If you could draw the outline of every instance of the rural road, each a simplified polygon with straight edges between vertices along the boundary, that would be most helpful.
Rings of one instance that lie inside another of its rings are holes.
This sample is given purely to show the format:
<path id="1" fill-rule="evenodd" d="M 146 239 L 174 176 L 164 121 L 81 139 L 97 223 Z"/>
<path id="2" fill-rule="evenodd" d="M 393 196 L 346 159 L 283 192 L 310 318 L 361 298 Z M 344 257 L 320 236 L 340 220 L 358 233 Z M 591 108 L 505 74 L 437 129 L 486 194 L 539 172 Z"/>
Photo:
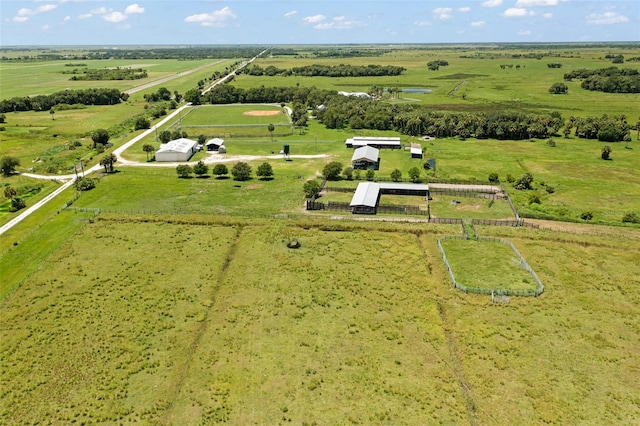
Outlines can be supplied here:
<path id="1" fill-rule="evenodd" d="M 161 78 L 157 80 L 141 85 L 125 91 L 123 92 L 130 95 L 135 93 L 155 86 L 177 78 L 182 77 L 201 70 L 211 66 L 216 65 L 224 61 L 225 60 L 218 60 L 218 61 L 200 66 L 189 70 L 177 73 L 176 74 Z"/>
<path id="2" fill-rule="evenodd" d="M 33 178 L 42 179 L 66 181 L 65 183 L 50 194 L 27 209 L 0 227 L 0 236 L 22 221 L 75 183 L 76 175 L 50 176 L 25 173 L 21 175 Z M 114 154 L 123 165 L 128 162 L 120 156 L 124 151 L 148 135 L 154 132 L 190 105 L 190 103 L 180 107 L 149 129 L 120 146 L 113 151 Z M 130 94 L 194 72 L 221 62 L 222 60 L 199 67 L 142 85 L 124 92 Z M 240 65 L 236 70 L 231 71 L 228 75 L 212 84 L 208 90 L 223 82 L 232 75 L 235 75 L 235 71 L 244 67 L 266 52 L 268 50 L 264 50 L 256 56 Z M 102 168 L 103 167 L 98 164 L 84 171 L 84 175 L 89 174 Z"/>

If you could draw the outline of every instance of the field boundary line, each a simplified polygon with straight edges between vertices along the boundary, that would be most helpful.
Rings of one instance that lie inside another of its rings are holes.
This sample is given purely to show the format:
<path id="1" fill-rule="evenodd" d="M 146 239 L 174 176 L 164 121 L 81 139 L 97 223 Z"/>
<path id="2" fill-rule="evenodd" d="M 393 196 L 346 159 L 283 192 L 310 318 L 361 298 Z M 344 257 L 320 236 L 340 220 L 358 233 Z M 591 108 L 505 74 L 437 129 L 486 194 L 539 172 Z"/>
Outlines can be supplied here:
<path id="1" fill-rule="evenodd" d="M 211 311 L 216 307 L 217 295 L 225 278 L 229 266 L 234 259 L 238 243 L 240 239 L 244 227 L 239 227 L 229 248 L 226 254 L 221 268 L 217 278 L 209 296 L 212 303 L 206 308 L 204 319 L 201 321 L 194 338 L 188 349 L 187 358 L 184 363 L 179 374 L 177 383 L 173 391 L 167 408 L 164 416 L 163 423 L 167 425 L 171 415 L 176 401 L 183 387 L 202 339 L 208 327 Z"/>

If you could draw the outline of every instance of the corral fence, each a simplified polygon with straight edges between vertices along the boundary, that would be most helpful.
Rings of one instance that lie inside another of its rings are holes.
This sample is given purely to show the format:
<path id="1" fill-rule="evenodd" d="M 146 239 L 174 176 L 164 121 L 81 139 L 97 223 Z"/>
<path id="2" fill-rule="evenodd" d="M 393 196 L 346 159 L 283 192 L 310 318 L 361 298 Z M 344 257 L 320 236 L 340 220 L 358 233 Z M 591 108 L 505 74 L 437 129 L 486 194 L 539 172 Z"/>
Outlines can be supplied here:
<path id="1" fill-rule="evenodd" d="M 526 289 L 492 288 L 482 288 L 467 286 L 457 281 L 450 264 L 447 259 L 445 251 L 442 245 L 442 241 L 454 239 L 461 240 L 468 240 L 465 229 L 465 236 L 446 236 L 437 240 L 437 244 L 441 254 L 449 275 L 454 287 L 466 293 L 491 295 L 498 294 L 504 296 L 532 296 L 536 297 L 543 293 L 544 287 L 541 281 L 533 270 L 511 242 L 502 238 L 490 237 L 476 236 L 476 240 L 481 241 L 487 241 L 498 242 L 509 246 L 517 258 L 518 264 L 529 273 L 537 284 L 537 289 Z"/>
<path id="2" fill-rule="evenodd" d="M 430 188 L 429 192 L 432 195 L 439 195 L 457 197 L 476 198 L 480 198 L 492 200 L 503 200 L 507 198 L 505 194 L 501 193 L 492 192 L 488 192 L 485 190 L 477 190 L 470 188 L 465 189 L 445 188 Z"/>
<path id="3" fill-rule="evenodd" d="M 504 220 L 482 219 L 472 219 L 471 223 L 474 225 L 502 226 L 519 227 L 527 227 L 537 229 L 539 229 L 539 225 L 534 223 L 524 221 L 523 219 L 518 220 Z"/>
<path id="4" fill-rule="evenodd" d="M 422 209 L 418 206 L 412 205 L 378 205 L 376 209 L 377 213 L 400 214 L 426 216 L 428 216 L 428 211 Z M 329 201 L 325 203 L 320 202 L 313 200 L 307 200 L 306 205 L 306 210 L 326 210 L 335 211 L 352 212 L 353 208 L 350 203 L 344 202 L 337 202 Z"/>
<path id="5" fill-rule="evenodd" d="M 429 223 L 450 224 L 462 224 L 464 220 L 457 218 L 446 218 L 434 217 L 430 217 L 429 219 Z"/>

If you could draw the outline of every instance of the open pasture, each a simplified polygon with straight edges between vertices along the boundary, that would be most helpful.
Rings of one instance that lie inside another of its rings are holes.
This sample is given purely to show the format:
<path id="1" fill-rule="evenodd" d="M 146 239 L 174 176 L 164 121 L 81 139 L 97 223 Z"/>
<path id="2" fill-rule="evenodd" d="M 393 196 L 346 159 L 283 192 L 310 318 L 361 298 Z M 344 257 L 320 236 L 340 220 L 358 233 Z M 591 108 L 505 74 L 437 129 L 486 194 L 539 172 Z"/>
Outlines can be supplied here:
<path id="1" fill-rule="evenodd" d="M 46 95 L 59 91 L 69 89 L 84 89 L 98 87 L 118 88 L 123 91 L 181 72 L 189 70 L 216 61 L 210 60 L 175 60 L 159 59 L 150 61 L 130 60 L 119 60 L 112 59 L 104 60 L 43 61 L 23 63 L 11 62 L 0 63 L 0 72 L 2 76 L 0 83 L 0 91 L 3 99 L 21 96 Z M 148 77 L 143 79 L 129 80 L 70 81 L 72 74 L 62 74 L 76 68 L 81 69 L 85 68 L 96 69 L 122 67 L 133 67 L 134 65 L 147 70 Z M 67 64 L 80 64 L 86 64 L 86 67 L 65 66 Z M 214 68 L 208 72 L 209 77 Z M 167 87 L 172 86 L 169 81 Z"/>
<path id="2" fill-rule="evenodd" d="M 513 298 L 508 306 L 491 305 L 488 296 L 467 295 L 452 289 L 435 243 L 439 236 L 454 233 L 458 227 L 406 224 L 334 224 L 340 232 L 324 231 L 313 223 L 289 221 L 246 221 L 188 224 L 188 217 L 146 218 L 107 215 L 87 224 L 64 244 L 1 305 L 0 318 L 2 325 L 0 372 L 3 384 L 1 421 L 11 423 L 48 419 L 55 422 L 93 422 L 198 424 L 214 422 L 271 424 L 281 422 L 421 423 L 540 424 L 551 421 L 570 422 L 576 419 L 598 423 L 635 423 L 640 417 L 636 394 L 640 381 L 635 373 L 640 295 L 639 239 L 622 236 L 580 236 L 525 229 L 486 228 L 481 233 L 509 237 L 536 270 L 548 289 L 540 298 Z M 467 257 L 470 265 L 484 260 L 486 253 L 473 252 Z M 299 250 L 286 249 L 286 242 L 295 236 L 303 245 Z"/>
<path id="3" fill-rule="evenodd" d="M 289 124 L 288 116 L 283 111 L 283 107 L 272 105 L 252 104 L 250 105 L 209 105 L 193 107 L 188 110 L 180 120 L 180 126 L 190 127 L 188 126 L 240 125 L 277 124 Z M 260 115 L 259 112 L 264 112 L 264 115 Z"/>

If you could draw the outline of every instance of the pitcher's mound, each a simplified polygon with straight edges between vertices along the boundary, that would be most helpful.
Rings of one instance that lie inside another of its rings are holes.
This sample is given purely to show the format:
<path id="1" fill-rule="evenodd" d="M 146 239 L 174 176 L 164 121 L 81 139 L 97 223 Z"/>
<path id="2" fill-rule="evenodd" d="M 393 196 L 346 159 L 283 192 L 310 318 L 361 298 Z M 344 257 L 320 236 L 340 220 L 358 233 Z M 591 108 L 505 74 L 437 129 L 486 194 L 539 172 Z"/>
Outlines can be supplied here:
<path id="1" fill-rule="evenodd" d="M 272 116 L 281 114 L 281 112 L 280 111 L 268 110 L 256 110 L 252 111 L 247 111 L 243 112 L 243 115 L 250 116 Z"/>

